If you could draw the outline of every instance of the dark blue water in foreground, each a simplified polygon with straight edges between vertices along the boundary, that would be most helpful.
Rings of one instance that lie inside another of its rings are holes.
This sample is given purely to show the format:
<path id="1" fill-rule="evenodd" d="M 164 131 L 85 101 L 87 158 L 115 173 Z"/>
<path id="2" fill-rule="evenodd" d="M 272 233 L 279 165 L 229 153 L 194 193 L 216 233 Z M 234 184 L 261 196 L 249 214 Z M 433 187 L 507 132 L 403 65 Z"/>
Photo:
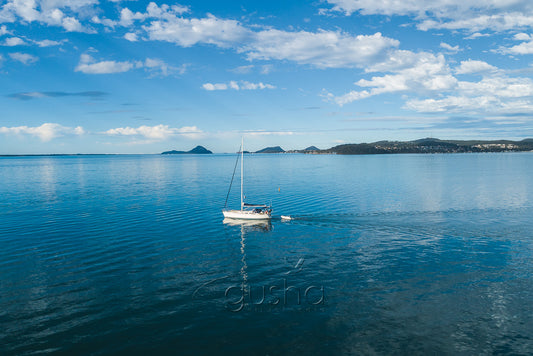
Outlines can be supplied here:
<path id="1" fill-rule="evenodd" d="M 0 354 L 28 354 L 51 352 L 74 354 L 144 353 L 203 354 L 442 354 L 528 354 L 533 348 L 533 153 L 491 154 L 346 156 L 284 155 L 254 155 L 245 157 L 247 199 L 252 202 L 272 201 L 277 219 L 266 225 L 224 224 L 221 212 L 234 164 L 235 155 L 187 156 L 0 157 Z M 238 207 L 238 179 L 229 204 Z M 291 222 L 279 221 L 280 214 L 294 216 Z"/>

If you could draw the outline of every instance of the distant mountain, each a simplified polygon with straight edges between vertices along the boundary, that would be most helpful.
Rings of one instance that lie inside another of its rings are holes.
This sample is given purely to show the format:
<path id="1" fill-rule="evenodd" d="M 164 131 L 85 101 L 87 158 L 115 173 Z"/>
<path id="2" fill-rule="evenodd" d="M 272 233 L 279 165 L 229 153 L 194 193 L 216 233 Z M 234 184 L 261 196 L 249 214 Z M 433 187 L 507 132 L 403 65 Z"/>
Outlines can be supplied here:
<path id="1" fill-rule="evenodd" d="M 277 146 L 273 147 L 268 147 L 261 150 L 254 152 L 257 153 L 283 153 L 285 152 L 280 146 Z"/>
<path id="2" fill-rule="evenodd" d="M 315 146 L 310 146 L 306 148 L 302 151 L 319 151 L 319 149 Z"/>
<path id="3" fill-rule="evenodd" d="M 178 151 L 174 150 L 162 152 L 161 154 L 212 154 L 212 151 L 208 150 L 202 146 L 196 146 L 196 147 L 189 151 Z"/>
<path id="4" fill-rule="evenodd" d="M 492 141 L 482 140 L 472 140 L 468 141 L 456 140 L 442 140 L 435 138 L 425 138 L 412 141 L 380 141 L 372 143 L 350 144 L 339 145 L 326 150 L 322 150 L 316 153 L 353 154 L 380 154 L 403 153 L 458 153 L 481 152 L 533 151 L 533 139 L 525 139 L 521 141 L 499 140 Z"/>

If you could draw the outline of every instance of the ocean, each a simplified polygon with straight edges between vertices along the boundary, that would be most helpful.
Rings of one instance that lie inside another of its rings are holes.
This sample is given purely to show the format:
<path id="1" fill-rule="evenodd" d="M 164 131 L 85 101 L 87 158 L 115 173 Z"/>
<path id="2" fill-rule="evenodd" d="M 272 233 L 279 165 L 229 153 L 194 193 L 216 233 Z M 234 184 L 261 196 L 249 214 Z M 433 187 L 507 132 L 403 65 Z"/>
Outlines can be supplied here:
<path id="1" fill-rule="evenodd" d="M 285 154 L 245 155 L 244 189 L 248 203 L 271 203 L 274 209 L 271 223 L 245 224 L 223 220 L 222 211 L 237 155 L 133 155 L 0 157 L 0 355 L 18 355 L 48 353 L 69 354 L 248 354 L 252 355 L 287 354 L 531 354 L 533 340 L 533 153 L 365 155 L 357 156 Z M 238 169 L 227 206 L 238 209 L 240 184 Z M 280 220 L 280 215 L 291 215 L 291 221 Z"/>

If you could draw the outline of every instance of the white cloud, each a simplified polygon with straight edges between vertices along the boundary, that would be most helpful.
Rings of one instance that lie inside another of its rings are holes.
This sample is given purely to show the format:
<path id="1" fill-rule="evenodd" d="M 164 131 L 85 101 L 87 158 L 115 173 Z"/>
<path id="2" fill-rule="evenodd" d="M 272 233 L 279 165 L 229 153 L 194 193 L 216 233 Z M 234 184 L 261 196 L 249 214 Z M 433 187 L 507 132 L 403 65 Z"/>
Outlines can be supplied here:
<path id="1" fill-rule="evenodd" d="M 184 6 L 177 4 L 170 6 L 164 4 L 160 6 L 153 2 L 151 2 L 147 7 L 147 11 L 148 17 L 161 18 L 169 18 L 189 12 L 190 10 L 188 6 Z"/>
<path id="2" fill-rule="evenodd" d="M 84 129 L 79 126 L 75 128 L 67 127 L 61 125 L 56 123 L 45 123 L 40 126 L 36 127 L 21 126 L 15 127 L 0 127 L 0 133 L 8 135 L 31 135 L 39 138 L 42 142 L 47 142 L 55 138 L 67 135 L 81 135 L 85 133 Z"/>
<path id="3" fill-rule="evenodd" d="M 533 108 L 533 81 L 528 78 L 512 78 L 501 76 L 496 76 L 492 77 L 487 77 L 478 82 L 470 82 L 462 81 L 458 83 L 456 92 L 445 97 L 436 99 L 432 98 L 428 99 L 412 99 L 407 101 L 405 107 L 409 109 L 421 112 L 477 113 L 490 114 L 511 114 L 525 112 L 530 112 Z"/>
<path id="4" fill-rule="evenodd" d="M 4 46 L 10 46 L 10 47 L 22 45 L 26 45 L 26 43 L 23 39 L 16 37 L 9 37 L 11 38 L 6 38 L 4 42 Z"/>
<path id="5" fill-rule="evenodd" d="M 123 127 L 111 129 L 104 132 L 104 134 L 114 136 L 141 136 L 150 140 L 158 141 L 167 139 L 177 135 L 193 138 L 199 137 L 203 132 L 195 126 L 186 126 L 179 128 L 172 128 L 167 125 L 160 124 L 155 126 L 146 126 L 144 125 L 136 128 L 130 127 Z"/>
<path id="6" fill-rule="evenodd" d="M 219 90 L 227 90 L 228 88 L 227 84 L 222 83 L 214 84 L 210 83 L 206 83 L 201 86 L 206 90 L 210 91 Z"/>
<path id="7" fill-rule="evenodd" d="M 462 96 L 449 96 L 443 99 L 410 100 L 406 104 L 406 108 L 420 112 L 435 113 L 442 113 L 440 112 L 453 113 L 484 114 L 496 115 L 494 114 L 512 114 L 526 112 L 531 112 L 533 109 L 533 103 L 529 100 L 503 100 L 495 96 L 478 96 L 474 97 Z"/>
<path id="8" fill-rule="evenodd" d="M 222 19 L 210 14 L 203 18 L 184 18 L 167 6 L 158 6 L 152 3 L 147 8 L 147 13 L 134 13 L 127 9 L 121 11 L 121 22 L 125 25 L 131 25 L 134 20 L 143 21 L 149 18 L 156 18 L 145 25 L 140 27 L 146 32 L 148 40 L 171 42 L 183 47 L 188 47 L 199 44 L 209 44 L 224 48 L 233 48 L 239 53 L 243 53 L 251 60 L 288 60 L 303 64 L 308 64 L 323 68 L 361 67 L 384 59 L 389 49 L 399 46 L 399 41 L 383 36 L 378 32 L 372 35 L 361 35 L 355 36 L 338 31 L 330 31 L 320 30 L 316 32 L 300 31 L 284 31 L 273 29 L 254 31 L 242 25 L 239 21 L 228 19 Z M 138 36 L 131 36 L 130 40 L 137 40 Z M 269 71 L 271 67 L 265 67 L 265 72 Z"/>
<path id="9" fill-rule="evenodd" d="M 126 33 L 124 36 L 125 39 L 131 42 L 135 42 L 138 41 L 138 37 L 136 33 Z"/>
<path id="10" fill-rule="evenodd" d="M 178 68 L 169 65 L 160 59 L 148 58 L 143 61 L 96 61 L 90 54 L 82 54 L 80 57 L 80 61 L 75 70 L 86 74 L 104 74 L 121 73 L 129 71 L 133 69 L 143 69 L 148 72 L 153 76 L 157 75 L 166 76 L 175 73 L 183 74 L 186 70 L 186 64 Z"/>
<path id="11" fill-rule="evenodd" d="M 136 20 L 144 20 L 146 17 L 146 15 L 138 12 L 134 13 L 130 10 L 127 8 L 123 8 L 121 11 L 120 17 L 120 21 L 119 22 L 121 26 L 127 27 L 131 26 L 134 22 Z"/>
<path id="12" fill-rule="evenodd" d="M 274 86 L 270 84 L 265 84 L 261 82 L 257 83 L 253 83 L 245 81 L 242 81 L 240 85 L 240 89 L 244 90 L 271 89 L 275 89 L 275 86 Z"/>
<path id="13" fill-rule="evenodd" d="M 383 36 L 379 32 L 372 35 L 362 35 L 354 36 L 340 32 L 320 31 L 315 33 L 306 31 L 292 32 L 281 31 L 272 29 L 259 32 L 255 34 L 253 42 L 243 47 L 241 51 L 246 52 L 249 59 L 269 60 L 270 59 L 294 61 L 301 64 L 310 64 L 322 68 L 360 67 L 385 59 L 386 51 L 399 45 L 399 41 Z"/>
<path id="14" fill-rule="evenodd" d="M 476 32 L 466 37 L 465 38 L 465 39 L 472 40 L 482 37 L 489 37 L 490 35 L 486 33 L 482 33 Z"/>
<path id="15" fill-rule="evenodd" d="M 476 16 L 476 14 L 472 12 L 472 17 L 463 17 L 448 21 L 425 20 L 418 25 L 418 29 L 425 31 L 433 29 L 460 30 L 464 29 L 472 32 L 476 32 L 484 30 L 489 30 L 499 32 L 532 27 L 533 19 L 533 14 L 524 15 L 523 13 L 512 12 L 514 13 L 507 13 L 491 15 L 482 15 Z"/>
<path id="16" fill-rule="evenodd" d="M 87 74 L 104 74 L 119 73 L 126 72 L 134 68 L 134 64 L 128 61 L 121 62 L 113 61 L 106 61 L 96 62 L 90 55 L 86 54 L 82 54 L 78 65 L 74 70 Z"/>
<path id="17" fill-rule="evenodd" d="M 467 74 L 495 71 L 497 70 L 497 68 L 483 61 L 475 60 L 470 60 L 465 61 L 461 61 L 460 66 L 455 70 L 456 74 Z"/>
<path id="18" fill-rule="evenodd" d="M 230 71 L 237 74 L 247 74 L 251 72 L 255 66 L 253 65 L 243 65 L 245 66 L 241 66 L 228 70 Z"/>
<path id="19" fill-rule="evenodd" d="M 529 54 L 533 54 L 533 41 L 527 41 L 529 42 L 524 42 L 509 48 L 502 48 L 499 50 L 503 53 L 521 55 Z"/>
<path id="20" fill-rule="evenodd" d="M 261 74 L 268 74 L 273 70 L 273 66 L 271 65 L 262 65 L 261 68 Z"/>
<path id="21" fill-rule="evenodd" d="M 7 34 L 11 34 L 11 31 L 8 31 L 6 26 L 4 25 L 2 26 L 0 26 L 0 36 L 6 35 Z"/>
<path id="22" fill-rule="evenodd" d="M 509 47 L 501 47 L 497 50 L 493 50 L 493 52 L 507 54 L 518 55 L 522 55 L 533 54 L 533 35 L 521 32 L 523 33 L 518 33 L 513 36 L 513 40 L 519 41 L 523 41 L 522 43 Z"/>
<path id="23" fill-rule="evenodd" d="M 454 46 L 451 45 L 444 42 L 441 42 L 440 45 L 441 48 L 443 48 L 449 52 L 454 53 L 456 53 L 461 50 L 460 49 L 458 45 Z"/>
<path id="24" fill-rule="evenodd" d="M 33 22 L 37 22 L 52 26 L 58 26 L 62 27 L 69 32 L 91 32 L 91 30 L 83 27 L 80 22 L 75 16 L 80 13 L 84 13 L 86 9 L 98 4 L 98 0 L 8 0 L 6 4 L 0 9 L 0 22 L 14 22 L 18 20 L 29 23 Z"/>
<path id="25" fill-rule="evenodd" d="M 237 21 L 220 19 L 212 15 L 208 15 L 208 17 L 200 19 L 195 18 L 189 19 L 178 17 L 167 17 L 163 20 L 152 21 L 149 26 L 143 26 L 150 39 L 175 43 L 183 47 L 189 47 L 199 43 L 208 44 L 213 44 L 222 47 L 230 47 L 242 41 L 250 35 L 250 31 L 244 27 Z"/>
<path id="26" fill-rule="evenodd" d="M 158 74 L 162 76 L 167 76 L 177 71 L 181 74 L 185 74 L 186 66 L 182 66 L 181 68 L 177 68 L 170 66 L 166 63 L 159 59 L 147 58 L 142 65 L 143 67 L 154 75 Z"/>
<path id="27" fill-rule="evenodd" d="M 525 33 L 518 33 L 513 36 L 514 41 L 515 40 L 521 41 L 525 41 L 533 39 L 531 36 Z"/>
<path id="28" fill-rule="evenodd" d="M 58 46 L 64 43 L 65 42 L 67 42 L 67 40 L 57 41 L 50 40 L 44 39 L 46 40 L 38 41 L 34 41 L 34 43 L 38 45 L 40 47 L 45 47 Z"/>
<path id="29" fill-rule="evenodd" d="M 386 64 L 389 64 L 389 70 L 394 74 L 387 74 L 383 76 L 374 76 L 370 80 L 362 79 L 355 83 L 358 87 L 370 88 L 370 90 L 352 91 L 348 93 L 337 97 L 331 94 L 326 94 L 326 98 L 335 102 L 339 105 L 344 105 L 354 101 L 367 98 L 371 96 L 387 93 L 404 92 L 418 92 L 422 93 L 435 92 L 439 92 L 452 89 L 457 85 L 457 80 L 451 74 L 443 55 L 436 56 L 430 53 L 424 52 L 416 54 L 403 51 L 399 51 L 393 59 L 376 66 L 382 71 L 386 69 Z"/>
<path id="30" fill-rule="evenodd" d="M 164 4 L 160 6 L 153 2 L 148 5 L 145 13 L 138 12 L 134 12 L 127 8 L 122 8 L 120 15 L 120 19 L 118 22 L 121 26 L 128 27 L 132 26 L 135 21 L 143 21 L 149 18 L 152 18 L 164 20 L 170 20 L 174 19 L 178 16 L 190 11 L 189 7 L 176 4 L 171 6 Z"/>
<path id="31" fill-rule="evenodd" d="M 24 64 L 24 65 L 28 65 L 36 62 L 40 59 L 37 57 L 29 54 L 17 52 L 15 53 L 10 53 L 9 56 L 14 60 Z"/>
<path id="32" fill-rule="evenodd" d="M 326 91 L 322 96 L 342 106 L 349 103 L 376 95 L 391 93 L 403 93 L 410 96 L 417 95 L 423 98 L 406 97 L 405 109 L 423 112 L 475 113 L 488 115 L 499 114 L 511 114 L 530 111 L 533 107 L 533 80 L 526 78 L 515 78 L 505 76 L 498 68 L 483 61 L 473 60 L 462 61 L 453 72 L 458 75 L 465 74 L 482 74 L 482 78 L 478 81 L 459 81 L 452 75 L 452 71 L 447 64 L 443 55 L 436 56 L 428 52 L 415 53 L 407 51 L 392 52 L 388 60 L 367 68 L 367 72 L 377 71 L 389 73 L 383 75 L 357 81 L 356 85 L 364 89 L 351 91 L 343 95 L 336 96 Z"/>
<path id="33" fill-rule="evenodd" d="M 458 91 L 464 95 L 471 96 L 495 96 L 501 98 L 510 98 L 529 97 L 533 96 L 533 81 L 528 78 L 515 78 L 500 76 L 496 76 L 492 77 L 484 77 L 480 82 L 472 82 L 462 81 L 458 83 Z"/>
<path id="34" fill-rule="evenodd" d="M 383 15 L 414 15 L 419 17 L 423 17 L 429 14 L 439 18 L 452 18 L 466 13 L 470 14 L 474 12 L 485 14 L 515 9 L 515 11 L 530 12 L 532 9 L 531 3 L 527 0 L 489 0 L 482 2 L 475 0 L 444 0 L 422 1 L 415 0 L 393 1 L 387 0 L 383 1 L 365 0 L 326 0 L 326 2 L 333 5 L 332 10 L 343 12 L 349 15 L 355 12 L 359 12 L 364 15 L 378 14 Z"/>
<path id="35" fill-rule="evenodd" d="M 114 29 L 117 24 L 117 22 L 106 18 L 101 18 L 97 16 L 93 16 L 91 20 L 91 22 L 95 24 L 99 24 L 110 28 Z"/>
<path id="36" fill-rule="evenodd" d="M 473 32 L 484 30 L 501 31 L 523 28 L 531 28 L 533 21 L 533 6 L 530 0 L 490 0 L 481 2 L 477 0 L 444 0 L 422 1 L 413 0 L 395 1 L 355 0 L 325 0 L 333 6 L 330 11 L 344 12 L 347 16 L 357 12 L 363 15 L 412 16 L 420 22 L 418 28 L 422 30 L 437 29 L 443 29 L 456 30 L 463 29 Z M 324 9 L 323 13 L 329 11 Z"/>
<path id="37" fill-rule="evenodd" d="M 273 70 L 273 66 L 269 64 L 265 65 L 258 66 L 252 65 L 246 65 L 237 67 L 229 70 L 231 72 L 238 74 L 246 74 L 250 73 L 256 68 L 258 69 L 261 74 L 268 74 Z"/>
<path id="38" fill-rule="evenodd" d="M 266 84 L 261 82 L 257 83 L 253 83 L 246 81 L 241 81 L 239 82 L 235 81 L 231 81 L 228 83 L 206 83 L 202 85 L 203 89 L 208 91 L 223 90 L 233 89 L 231 90 L 254 90 L 271 89 L 275 89 L 276 87 L 270 84 Z"/>
<path id="39" fill-rule="evenodd" d="M 85 31 L 83 27 L 79 21 L 76 18 L 72 17 L 66 17 L 62 19 L 62 25 L 65 30 L 69 32 L 83 32 Z"/>

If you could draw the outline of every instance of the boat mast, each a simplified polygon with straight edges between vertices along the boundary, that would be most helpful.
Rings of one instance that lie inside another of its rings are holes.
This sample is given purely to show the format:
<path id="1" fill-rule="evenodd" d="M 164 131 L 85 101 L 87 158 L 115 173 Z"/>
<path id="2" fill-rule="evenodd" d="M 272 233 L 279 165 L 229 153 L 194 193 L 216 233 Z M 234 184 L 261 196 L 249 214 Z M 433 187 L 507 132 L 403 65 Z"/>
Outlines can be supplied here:
<path id="1" fill-rule="evenodd" d="M 243 137 L 241 139 L 241 211 L 242 211 L 244 206 L 243 193 L 243 160 L 244 156 Z"/>

